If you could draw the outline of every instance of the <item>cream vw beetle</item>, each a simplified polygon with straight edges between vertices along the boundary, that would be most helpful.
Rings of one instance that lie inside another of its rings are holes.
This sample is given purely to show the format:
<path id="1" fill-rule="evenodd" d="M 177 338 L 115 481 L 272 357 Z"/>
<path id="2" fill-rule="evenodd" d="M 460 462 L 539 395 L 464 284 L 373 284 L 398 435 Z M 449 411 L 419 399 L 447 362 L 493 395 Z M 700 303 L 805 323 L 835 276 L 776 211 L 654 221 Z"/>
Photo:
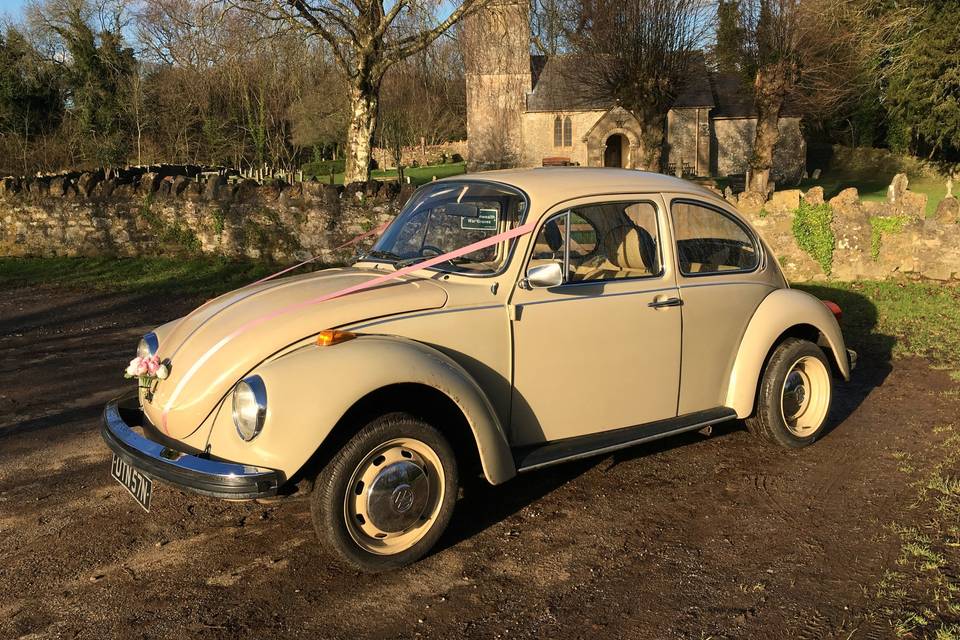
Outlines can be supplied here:
<path id="1" fill-rule="evenodd" d="M 113 474 L 148 509 L 153 478 L 211 497 L 247 499 L 309 491 L 316 532 L 343 560 L 372 572 L 405 565 L 427 554 L 451 519 L 461 476 L 477 469 L 492 484 L 502 484 L 518 474 L 739 418 L 761 439 L 786 447 L 808 446 L 822 433 L 831 406 L 833 376 L 848 379 L 855 355 L 847 350 L 834 311 L 816 298 L 788 287 L 773 255 L 749 225 L 723 199 L 684 180 L 629 170 L 548 168 L 486 173 L 434 182 L 421 188 L 371 249 L 353 265 L 254 284 L 214 299 L 183 318 L 159 327 L 142 339 L 138 355 L 163 364 L 144 388 L 105 407 L 102 435 L 114 453 Z"/>

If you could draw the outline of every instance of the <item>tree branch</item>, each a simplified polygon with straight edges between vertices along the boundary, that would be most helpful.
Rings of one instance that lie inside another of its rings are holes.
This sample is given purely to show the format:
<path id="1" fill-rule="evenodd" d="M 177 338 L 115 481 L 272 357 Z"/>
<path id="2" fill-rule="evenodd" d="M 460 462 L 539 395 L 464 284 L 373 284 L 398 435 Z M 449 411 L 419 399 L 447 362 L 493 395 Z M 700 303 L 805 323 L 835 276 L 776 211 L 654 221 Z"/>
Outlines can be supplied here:
<path id="1" fill-rule="evenodd" d="M 442 34 L 459 21 L 469 16 L 486 4 L 486 0 L 464 0 L 461 5 L 444 20 L 434 27 L 416 34 L 402 38 L 388 44 L 385 48 L 383 56 L 384 64 L 388 66 L 406 57 L 422 50 L 428 46 Z"/>

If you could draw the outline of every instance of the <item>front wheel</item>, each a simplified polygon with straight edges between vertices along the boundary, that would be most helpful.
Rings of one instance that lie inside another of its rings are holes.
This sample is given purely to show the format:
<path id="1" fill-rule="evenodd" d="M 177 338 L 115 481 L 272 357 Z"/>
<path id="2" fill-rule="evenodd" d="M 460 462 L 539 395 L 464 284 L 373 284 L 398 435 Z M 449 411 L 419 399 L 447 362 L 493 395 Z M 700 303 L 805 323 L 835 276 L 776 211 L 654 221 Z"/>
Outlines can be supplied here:
<path id="1" fill-rule="evenodd" d="M 832 400 L 833 388 L 829 364 L 823 350 L 812 342 L 794 338 L 789 338 L 780 344 L 773 353 L 764 370 L 760 385 L 755 414 L 745 421 L 750 432 L 770 442 L 789 448 L 799 448 L 813 443 L 820 435 L 826 424 Z"/>
<path id="2" fill-rule="evenodd" d="M 457 497 L 458 481 L 455 456 L 447 439 L 432 426 L 410 415 L 397 413 L 380 417 L 369 423 L 350 439 L 321 472 L 314 488 L 311 507 L 313 522 L 318 535 L 346 562 L 364 571 L 377 572 L 405 566 L 423 557 L 435 544 L 449 523 Z"/>

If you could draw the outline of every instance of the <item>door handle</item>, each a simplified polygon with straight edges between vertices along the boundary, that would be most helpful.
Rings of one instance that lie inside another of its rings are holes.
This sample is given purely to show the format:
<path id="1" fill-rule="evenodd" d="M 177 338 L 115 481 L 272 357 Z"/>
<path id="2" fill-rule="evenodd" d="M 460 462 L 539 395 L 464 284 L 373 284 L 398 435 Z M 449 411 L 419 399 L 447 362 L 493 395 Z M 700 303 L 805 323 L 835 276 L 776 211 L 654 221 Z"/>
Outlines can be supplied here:
<path id="1" fill-rule="evenodd" d="M 652 302 L 648 303 L 648 306 L 655 309 L 671 307 L 678 307 L 683 305 L 683 301 L 678 297 L 669 297 L 657 296 Z"/>

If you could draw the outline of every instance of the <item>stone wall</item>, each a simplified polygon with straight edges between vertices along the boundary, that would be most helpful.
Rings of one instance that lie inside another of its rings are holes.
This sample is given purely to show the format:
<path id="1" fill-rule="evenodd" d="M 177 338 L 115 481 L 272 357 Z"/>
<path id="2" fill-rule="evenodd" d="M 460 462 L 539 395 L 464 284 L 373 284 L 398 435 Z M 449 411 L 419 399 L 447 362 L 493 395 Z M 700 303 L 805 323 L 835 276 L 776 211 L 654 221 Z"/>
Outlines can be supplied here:
<path id="1" fill-rule="evenodd" d="M 71 256 L 212 255 L 288 262 L 319 254 L 328 262 L 346 261 L 356 248 L 332 251 L 344 242 L 390 219 L 412 192 L 412 186 L 373 182 L 345 187 L 312 182 L 263 186 L 253 181 L 237 181 L 215 174 L 203 180 L 182 175 L 162 177 L 154 172 L 123 174 L 110 178 L 101 173 L 26 179 L 4 178 L 0 182 L 0 256 Z"/>
<path id="2" fill-rule="evenodd" d="M 573 163 L 585 166 L 588 164 L 587 147 L 584 137 L 605 111 L 575 111 L 573 112 L 527 112 L 523 114 L 522 166 L 530 167 L 541 166 L 544 158 L 557 157 L 567 158 Z M 571 120 L 572 146 L 554 146 L 554 121 L 558 114 L 561 118 L 569 116 Z"/>
<path id="3" fill-rule="evenodd" d="M 756 118 L 713 118 L 713 134 L 716 139 L 714 146 L 714 156 L 711 161 L 713 174 L 718 176 L 743 175 L 748 171 L 754 142 L 756 126 Z M 784 117 L 779 120 L 779 129 L 780 137 L 775 148 L 773 165 L 771 176 L 775 181 L 798 184 L 805 170 L 806 158 L 806 143 L 802 134 L 800 118 Z"/>
<path id="4" fill-rule="evenodd" d="M 419 145 L 404 147 L 401 152 L 401 162 L 405 167 L 409 167 L 416 163 L 420 166 L 434 165 L 446 162 L 452 162 L 455 155 L 462 159 L 466 158 L 468 145 L 466 140 L 458 140 L 435 145 Z M 377 147 L 371 150 L 378 167 L 382 169 L 393 169 L 396 165 L 393 153 L 390 149 Z"/>
<path id="5" fill-rule="evenodd" d="M 846 189 L 825 203 L 820 186 L 803 193 L 799 189 L 775 192 L 769 201 L 752 193 L 742 193 L 738 198 L 728 197 L 748 218 L 761 235 L 771 246 L 789 281 L 884 279 L 896 278 L 925 279 L 946 282 L 960 280 L 960 203 L 953 197 L 946 198 L 939 204 L 937 216 L 925 218 L 926 196 L 909 191 L 905 176 L 896 176 L 887 202 L 862 202 L 856 189 Z M 831 239 L 832 252 L 827 270 L 807 251 L 800 247 L 796 222 L 799 209 L 828 206 L 827 227 L 818 231 Z"/>
<path id="6" fill-rule="evenodd" d="M 0 256 L 79 256 L 212 255 L 289 262 L 320 254 L 325 262 L 346 261 L 356 248 L 333 250 L 344 242 L 392 218 L 414 189 L 409 185 L 373 182 L 342 187 L 312 182 L 290 185 L 261 186 L 255 182 L 230 180 L 216 173 L 209 176 L 163 175 L 162 171 L 135 171 L 107 177 L 103 172 L 27 179 L 3 178 L 0 182 Z M 790 281 L 909 278 L 960 282 L 960 205 L 955 197 L 940 202 L 937 217 L 925 219 L 926 198 L 910 191 L 904 175 L 896 177 L 887 203 L 861 202 L 855 189 L 848 189 L 824 204 L 822 189 L 779 191 L 769 200 L 750 192 L 730 197 L 770 245 Z M 815 207 L 824 226 L 812 231 L 829 239 L 827 269 L 798 243 L 798 211 L 809 212 Z"/>
<path id="7" fill-rule="evenodd" d="M 667 173 L 675 174 L 677 167 L 685 175 L 708 176 L 711 172 L 711 121 L 708 108 L 672 108 L 667 113 L 667 164 Z"/>

